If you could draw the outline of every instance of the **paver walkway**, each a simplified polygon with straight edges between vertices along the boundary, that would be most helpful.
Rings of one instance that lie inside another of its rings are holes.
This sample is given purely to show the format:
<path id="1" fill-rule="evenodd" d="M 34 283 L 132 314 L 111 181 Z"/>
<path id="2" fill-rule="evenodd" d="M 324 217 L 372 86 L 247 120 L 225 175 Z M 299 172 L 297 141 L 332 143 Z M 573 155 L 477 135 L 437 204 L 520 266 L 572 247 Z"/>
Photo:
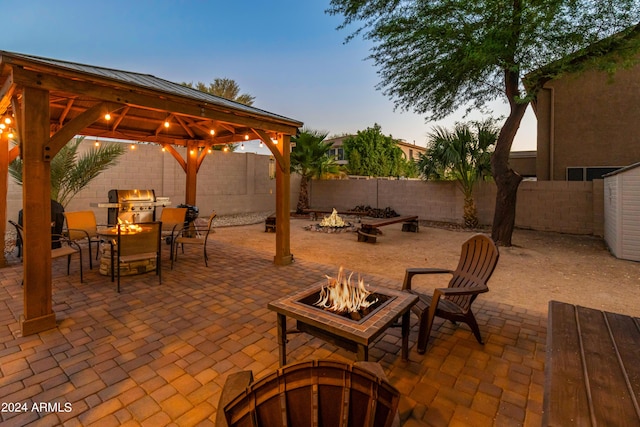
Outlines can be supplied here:
<path id="1" fill-rule="evenodd" d="M 213 241 L 209 246 L 209 268 L 205 268 L 201 253 L 194 249 L 179 258 L 174 270 L 169 269 L 168 250 L 164 252 L 163 284 L 158 286 L 155 274 L 122 278 L 122 294 L 117 294 L 109 279 L 86 267 L 85 283 L 79 284 L 77 270 L 67 277 L 65 261 L 54 260 L 54 306 L 59 328 L 22 338 L 17 320 L 22 312 L 21 263 L 0 271 L 0 419 L 2 426 L 117 426 L 214 425 L 219 395 L 228 373 L 249 369 L 258 378 L 278 368 L 275 314 L 267 309 L 267 302 L 323 279 L 325 274 L 335 275 L 338 267 L 298 261 L 289 266 L 274 266 L 272 248 L 257 252 Z M 437 321 L 427 355 L 421 356 L 414 351 L 417 326 L 412 316 L 410 361 L 405 363 L 400 359 L 400 329 L 392 328 L 370 349 L 370 359 L 380 362 L 389 379 L 402 393 L 400 412 L 405 426 L 540 426 L 542 410 L 546 317 L 520 308 L 494 303 L 490 293 L 482 295 L 474 305 L 486 345 L 479 345 L 467 327 Z M 355 355 L 304 334 L 295 334 L 288 343 L 288 362 L 325 358 L 353 362 Z M 397 289 L 401 284 L 375 278 Z"/>

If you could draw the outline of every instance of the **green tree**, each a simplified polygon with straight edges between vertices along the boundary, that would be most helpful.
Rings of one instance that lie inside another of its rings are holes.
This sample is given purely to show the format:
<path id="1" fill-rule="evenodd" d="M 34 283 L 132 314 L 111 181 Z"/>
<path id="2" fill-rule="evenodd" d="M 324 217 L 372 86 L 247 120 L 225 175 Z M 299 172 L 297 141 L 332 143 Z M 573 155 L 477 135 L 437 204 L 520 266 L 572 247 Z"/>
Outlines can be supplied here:
<path id="1" fill-rule="evenodd" d="M 194 89 L 249 106 L 252 106 L 255 99 L 255 97 L 247 93 L 240 93 L 240 88 L 238 84 L 235 80 L 226 78 L 214 78 L 213 82 L 207 84 L 202 82 L 198 82 L 195 84 L 192 82 L 182 82 L 181 85 Z M 225 146 L 228 151 L 236 151 L 237 147 L 237 144 L 226 144 Z M 215 150 L 223 150 L 223 146 L 216 145 L 212 148 Z"/>
<path id="2" fill-rule="evenodd" d="M 298 135 L 291 138 L 291 142 L 295 144 L 290 155 L 291 172 L 295 172 L 301 175 L 300 189 L 297 207 L 297 212 L 302 213 L 304 209 L 309 209 L 309 195 L 308 188 L 310 179 L 315 178 L 320 178 L 329 174 L 334 174 L 339 172 L 338 166 L 333 158 L 327 154 L 333 143 L 324 141 L 328 133 L 321 131 L 303 128 Z"/>
<path id="3" fill-rule="evenodd" d="M 344 15 L 342 29 L 352 24 L 361 25 L 348 36 L 347 40 L 362 34 L 374 43 L 370 57 L 378 68 L 381 79 L 378 87 L 386 95 L 394 99 L 397 107 L 426 115 L 431 119 L 442 119 L 462 107 L 472 110 L 485 108 L 488 102 L 499 98 L 508 101 L 510 111 L 500 131 L 492 160 L 492 169 L 498 190 L 491 238 L 499 244 L 510 245 L 514 226 L 517 189 L 522 178 L 509 167 L 509 153 L 516 133 L 527 106 L 546 82 L 560 75 L 595 66 L 613 70 L 635 58 L 640 46 L 640 6 L 638 0 L 514 0 L 510 1 L 498 0 L 332 0 L 327 13 Z"/>
<path id="4" fill-rule="evenodd" d="M 85 137 L 77 137 L 62 148 L 51 161 L 51 199 L 55 200 L 65 207 L 71 201 L 74 196 L 105 170 L 117 163 L 119 157 L 125 153 L 126 149 L 124 145 L 116 143 L 102 145 L 98 147 L 93 147 L 81 155 L 78 154 L 78 148 Z M 22 162 L 21 158 L 16 158 L 9 166 L 9 174 L 18 184 L 22 186 Z"/>
<path id="5" fill-rule="evenodd" d="M 464 211 L 463 215 L 465 226 L 475 228 L 478 224 L 477 211 L 473 195 L 474 185 L 481 179 L 491 177 L 491 155 L 498 136 L 499 131 L 492 120 L 482 122 L 466 123 L 458 123 L 452 132 L 442 127 L 435 127 L 430 135 L 426 153 L 420 155 L 418 166 L 425 179 L 456 180 L 464 197 Z"/>
<path id="6" fill-rule="evenodd" d="M 345 157 L 348 161 L 347 168 L 350 174 L 354 175 L 375 176 L 408 176 L 407 174 L 415 171 L 405 158 L 402 151 L 395 142 L 392 136 L 383 135 L 379 124 L 374 124 L 374 126 L 362 131 L 358 131 L 356 135 L 346 138 L 343 143 Z"/>

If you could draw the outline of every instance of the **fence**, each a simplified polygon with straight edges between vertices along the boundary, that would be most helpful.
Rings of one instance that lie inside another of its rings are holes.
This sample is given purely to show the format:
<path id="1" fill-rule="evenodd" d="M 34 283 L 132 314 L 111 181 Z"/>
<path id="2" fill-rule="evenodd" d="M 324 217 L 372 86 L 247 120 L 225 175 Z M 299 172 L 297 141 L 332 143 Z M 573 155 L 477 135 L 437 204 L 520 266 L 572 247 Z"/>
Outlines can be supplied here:
<path id="1" fill-rule="evenodd" d="M 270 156 L 251 153 L 215 151 L 207 155 L 202 164 L 197 177 L 197 205 L 201 214 L 207 216 L 214 208 L 219 215 L 241 213 L 275 211 L 275 179 L 270 178 L 270 163 L 274 161 Z M 108 190 L 113 189 L 154 189 L 156 196 L 169 197 L 173 206 L 183 203 L 186 185 L 186 175 L 173 156 L 156 145 L 136 144 L 123 155 L 116 166 L 110 168 L 94 180 L 74 197 L 65 209 L 69 211 L 93 209 L 96 214 L 99 223 L 107 223 L 107 209 L 93 206 L 100 202 L 107 202 Z M 22 187 L 17 185 L 10 177 L 7 200 L 7 218 L 17 220 L 18 212 L 22 207 Z M 299 178 L 292 176 L 291 183 L 291 204 L 294 209 L 298 198 Z M 79 152 L 89 149 L 93 142 L 86 140 L 80 145 Z M 185 148 L 176 148 L 184 158 L 186 152 Z"/>
<path id="2" fill-rule="evenodd" d="M 358 179 L 356 180 L 329 180 L 312 182 L 310 194 L 311 204 L 314 208 L 349 210 L 358 205 L 367 205 L 377 208 L 390 207 L 402 215 L 416 215 L 425 220 L 458 223 L 462 223 L 464 198 L 454 182 L 427 182 L 415 180 Z M 525 181 L 521 183 L 518 191 L 516 213 L 516 227 L 528 229 L 576 234 L 591 234 L 602 237 L 604 220 L 603 203 L 603 183 L 601 179 L 590 182 L 539 181 Z M 480 183 L 474 193 L 480 224 L 491 225 L 493 218 L 496 191 L 494 183 Z"/>
<path id="3" fill-rule="evenodd" d="M 425 220 L 462 223 L 464 198 L 453 182 L 426 182 L 417 180 L 369 179 L 312 181 L 310 188 L 311 207 L 317 208 L 347 210 L 359 205 L 367 205 L 378 208 L 390 207 L 404 215 L 416 215 Z M 204 159 L 197 178 L 197 204 L 203 216 L 215 209 L 219 215 L 241 213 L 275 211 L 275 180 L 270 177 L 271 156 L 257 154 L 214 151 Z M 604 219 L 603 200 L 604 188 L 602 179 L 589 182 L 537 181 L 523 181 L 518 190 L 516 226 L 520 228 L 576 234 L 590 234 L 602 236 Z M 169 197 L 174 206 L 184 202 L 185 174 L 175 159 L 155 145 L 139 144 L 125 154 L 117 165 L 107 170 L 76 196 L 65 209 L 70 211 L 94 209 L 99 222 L 106 222 L 106 209 L 90 206 L 106 201 L 109 189 L 154 189 L 157 196 Z M 487 225 L 492 223 L 495 199 L 495 184 L 482 182 L 474 192 L 480 223 Z M 10 179 L 7 204 L 7 218 L 15 220 L 22 205 L 22 189 Z M 299 186 L 299 176 L 291 175 L 291 210 L 296 208 Z M 86 141 L 81 144 L 80 151 L 88 149 L 92 142 Z M 185 149 L 177 149 L 181 154 L 185 155 Z"/>

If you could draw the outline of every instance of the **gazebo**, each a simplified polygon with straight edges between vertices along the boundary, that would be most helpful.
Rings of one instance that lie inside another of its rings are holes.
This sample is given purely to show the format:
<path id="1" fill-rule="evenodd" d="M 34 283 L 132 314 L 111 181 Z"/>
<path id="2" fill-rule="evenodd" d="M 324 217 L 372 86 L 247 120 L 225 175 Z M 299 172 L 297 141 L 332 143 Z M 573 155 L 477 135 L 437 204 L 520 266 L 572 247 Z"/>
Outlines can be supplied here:
<path id="1" fill-rule="evenodd" d="M 81 135 L 156 143 L 170 152 L 186 173 L 185 204 L 196 204 L 197 173 L 210 148 L 216 145 L 259 139 L 268 147 L 277 162 L 276 175 L 276 243 L 274 263 L 280 265 L 291 264 L 289 219 L 290 201 L 290 136 L 296 134 L 301 122 L 205 93 L 149 75 L 15 53 L 0 50 L 0 122 L 4 127 L 0 136 L 0 165 L 5 172 L 0 175 L 0 234 L 4 237 L 7 222 L 6 205 L 8 185 L 7 165 L 19 155 L 23 159 L 24 263 L 24 313 L 21 323 L 22 335 L 28 335 L 56 327 L 56 318 L 52 308 L 52 286 L 50 244 L 50 161 L 63 146 L 76 135 Z M 0 264 L 4 263 L 4 239 L 0 239 Z M 186 147 L 186 159 L 176 150 L 176 146 Z M 10 140 L 18 142 L 12 148 Z"/>

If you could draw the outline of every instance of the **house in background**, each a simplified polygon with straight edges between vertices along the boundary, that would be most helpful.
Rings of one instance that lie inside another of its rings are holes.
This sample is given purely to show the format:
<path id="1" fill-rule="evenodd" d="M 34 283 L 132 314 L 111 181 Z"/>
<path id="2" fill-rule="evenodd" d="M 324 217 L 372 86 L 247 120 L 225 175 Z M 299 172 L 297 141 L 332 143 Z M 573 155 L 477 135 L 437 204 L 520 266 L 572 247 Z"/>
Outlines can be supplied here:
<path id="1" fill-rule="evenodd" d="M 343 135 L 341 136 L 325 139 L 325 142 L 332 142 L 332 147 L 328 154 L 334 156 L 338 164 L 343 165 L 349 164 L 344 154 L 343 145 L 344 140 L 355 135 Z M 396 144 L 403 152 L 405 159 L 410 160 L 418 161 L 420 154 L 426 152 L 426 148 L 415 144 L 416 143 L 411 144 L 401 139 L 394 140 Z"/>
<path id="2" fill-rule="evenodd" d="M 592 70 L 562 76 L 546 83 L 532 106 L 537 118 L 537 141 L 536 174 L 538 180 L 588 181 L 601 178 L 606 174 L 640 161 L 640 64 L 628 69 L 620 69 L 612 75 L 602 71 Z"/>

